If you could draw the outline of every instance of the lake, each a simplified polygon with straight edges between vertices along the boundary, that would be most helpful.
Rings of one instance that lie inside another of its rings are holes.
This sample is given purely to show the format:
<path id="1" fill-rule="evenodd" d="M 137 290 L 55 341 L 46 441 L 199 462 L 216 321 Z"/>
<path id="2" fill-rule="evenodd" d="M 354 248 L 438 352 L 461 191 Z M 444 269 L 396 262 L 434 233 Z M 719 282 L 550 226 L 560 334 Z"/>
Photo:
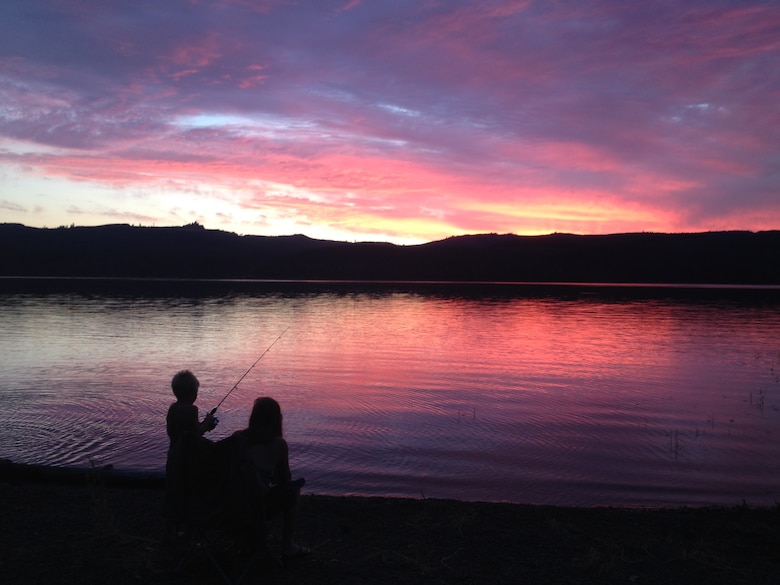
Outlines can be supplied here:
<path id="1" fill-rule="evenodd" d="M 268 394 L 281 402 L 294 475 L 307 477 L 307 492 L 593 506 L 772 505 L 780 500 L 780 290 L 769 288 L 710 288 L 564 285 L 351 283 L 218 281 L 134 281 L 2 279 L 0 293 L 0 397 L 6 417 L 0 440 L 0 456 L 17 462 L 67 466 L 112 465 L 123 470 L 163 470 L 166 456 L 165 412 L 173 399 L 169 380 L 178 369 L 189 368 L 200 378 L 200 413 L 216 406 L 268 347 L 274 344 L 219 408 L 220 425 L 209 437 L 216 440 L 244 427 L 254 398 Z"/>

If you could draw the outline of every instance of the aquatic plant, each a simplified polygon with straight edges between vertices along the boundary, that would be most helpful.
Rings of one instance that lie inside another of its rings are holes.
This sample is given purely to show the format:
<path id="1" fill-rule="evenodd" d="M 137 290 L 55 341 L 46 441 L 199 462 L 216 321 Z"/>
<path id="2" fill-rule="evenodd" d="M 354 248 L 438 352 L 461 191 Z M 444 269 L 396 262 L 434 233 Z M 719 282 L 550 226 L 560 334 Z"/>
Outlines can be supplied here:
<path id="1" fill-rule="evenodd" d="M 674 459 L 678 459 L 679 453 L 682 448 L 682 444 L 680 439 L 681 433 L 677 430 L 666 433 L 669 440 L 669 452 L 674 455 Z"/>

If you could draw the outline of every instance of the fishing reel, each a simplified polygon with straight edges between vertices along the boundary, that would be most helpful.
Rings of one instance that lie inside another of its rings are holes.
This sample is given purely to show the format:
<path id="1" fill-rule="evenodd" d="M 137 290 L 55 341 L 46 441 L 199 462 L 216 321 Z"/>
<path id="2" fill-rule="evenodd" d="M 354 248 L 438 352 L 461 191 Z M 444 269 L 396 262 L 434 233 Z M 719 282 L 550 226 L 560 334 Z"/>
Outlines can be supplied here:
<path id="1" fill-rule="evenodd" d="M 215 408 L 208 413 L 212 416 L 212 425 L 211 430 L 213 430 L 218 425 L 219 421 L 218 416 L 217 418 L 216 413 L 217 409 Z"/>

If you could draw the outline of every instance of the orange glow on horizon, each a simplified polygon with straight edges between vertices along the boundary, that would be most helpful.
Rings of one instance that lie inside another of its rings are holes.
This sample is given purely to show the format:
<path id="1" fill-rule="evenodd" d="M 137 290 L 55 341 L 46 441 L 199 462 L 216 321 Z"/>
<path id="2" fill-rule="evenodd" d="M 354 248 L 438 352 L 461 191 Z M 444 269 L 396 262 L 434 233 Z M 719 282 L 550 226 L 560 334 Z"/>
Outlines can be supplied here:
<path id="1" fill-rule="evenodd" d="M 209 227 L 249 234 L 305 233 L 326 239 L 364 239 L 405 243 L 421 243 L 456 235 L 491 232 L 539 235 L 555 232 L 604 234 L 634 231 L 684 231 L 686 219 L 680 214 L 649 200 L 643 205 L 602 190 L 575 190 L 539 186 L 501 190 L 489 184 L 481 185 L 469 177 L 438 173 L 433 169 L 410 161 L 348 156 L 326 157 L 320 160 L 270 159 L 256 166 L 251 160 L 169 161 L 152 158 L 127 159 L 85 155 L 37 155 L 35 162 L 48 177 L 60 177 L 76 184 L 97 184 L 106 189 L 124 193 L 127 199 L 137 199 L 140 205 L 149 195 L 169 199 L 178 211 L 170 226 L 196 220 Z M 635 185 L 624 188 L 627 193 L 646 192 L 651 184 L 659 204 L 676 192 L 692 188 L 696 185 L 659 177 L 635 177 Z M 740 229 L 745 223 L 775 230 L 780 218 L 745 212 L 740 217 L 716 221 L 711 229 Z M 706 226 L 694 225 L 692 231 L 707 230 Z"/>

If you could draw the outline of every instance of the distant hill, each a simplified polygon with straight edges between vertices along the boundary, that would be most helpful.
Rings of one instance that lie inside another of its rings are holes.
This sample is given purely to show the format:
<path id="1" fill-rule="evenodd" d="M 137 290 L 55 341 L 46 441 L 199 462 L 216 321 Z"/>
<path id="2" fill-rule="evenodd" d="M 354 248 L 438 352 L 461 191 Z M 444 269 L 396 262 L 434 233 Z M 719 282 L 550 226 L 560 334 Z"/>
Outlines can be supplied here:
<path id="1" fill-rule="evenodd" d="M 212 278 L 347 280 L 558 282 L 745 284 L 780 285 L 780 231 L 752 232 L 737 231 L 682 234 L 657 234 L 643 233 L 590 236 L 558 234 L 543 236 L 525 236 L 489 234 L 454 237 L 416 246 L 402 246 L 386 243 L 352 243 L 318 240 L 302 236 L 244 236 L 217 230 L 207 230 L 197 224 L 180 227 L 137 227 L 122 225 L 46 229 L 0 223 L 0 276 Z"/>

